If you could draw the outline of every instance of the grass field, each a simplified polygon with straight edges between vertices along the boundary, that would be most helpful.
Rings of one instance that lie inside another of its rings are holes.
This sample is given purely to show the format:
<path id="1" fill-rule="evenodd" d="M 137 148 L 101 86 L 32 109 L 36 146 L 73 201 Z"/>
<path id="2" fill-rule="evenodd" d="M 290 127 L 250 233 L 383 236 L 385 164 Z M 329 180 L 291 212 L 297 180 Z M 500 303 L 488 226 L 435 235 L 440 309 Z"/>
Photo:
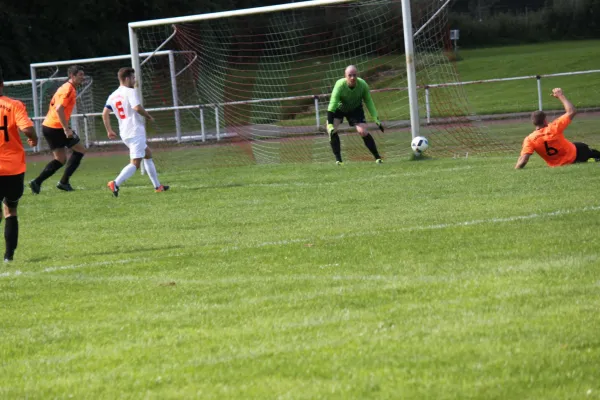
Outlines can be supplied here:
<path id="1" fill-rule="evenodd" d="M 600 399 L 600 281 L 598 277 L 600 238 L 599 164 L 593 163 L 550 169 L 536 155 L 524 171 L 513 170 L 518 153 L 490 158 L 433 159 L 414 162 L 397 159 L 378 166 L 371 162 L 350 162 L 340 169 L 330 163 L 213 167 L 219 160 L 236 159 L 236 146 L 191 148 L 155 154 L 162 182 L 173 185 L 168 193 L 154 194 L 146 177 L 137 175 L 123 186 L 120 198 L 112 198 L 105 185 L 126 162 L 127 156 L 87 157 L 72 180 L 77 192 L 62 193 L 52 187 L 57 178 L 46 183 L 39 197 L 26 192 L 19 207 L 21 238 L 15 261 L 0 268 L 0 398 L 58 398 L 347 399 L 389 398 L 440 399 Z M 595 120 L 576 120 L 568 136 L 600 147 Z M 530 129 L 529 124 L 495 126 L 493 130 L 515 146 Z M 35 176 L 47 160 L 30 163 L 27 178 Z"/>

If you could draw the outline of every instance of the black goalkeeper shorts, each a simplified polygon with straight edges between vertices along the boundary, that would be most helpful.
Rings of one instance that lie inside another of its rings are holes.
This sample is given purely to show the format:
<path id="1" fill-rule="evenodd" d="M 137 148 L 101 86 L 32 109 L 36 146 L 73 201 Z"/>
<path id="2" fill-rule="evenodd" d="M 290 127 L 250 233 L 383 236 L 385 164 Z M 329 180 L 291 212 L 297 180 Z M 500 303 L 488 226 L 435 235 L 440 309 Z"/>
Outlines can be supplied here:
<path id="1" fill-rule="evenodd" d="M 362 106 L 361 106 L 349 112 L 344 112 L 337 110 L 334 114 L 334 119 L 338 119 L 343 121 L 345 117 L 348 121 L 349 126 L 354 126 L 357 124 L 362 123 L 366 123 L 365 113 Z"/>

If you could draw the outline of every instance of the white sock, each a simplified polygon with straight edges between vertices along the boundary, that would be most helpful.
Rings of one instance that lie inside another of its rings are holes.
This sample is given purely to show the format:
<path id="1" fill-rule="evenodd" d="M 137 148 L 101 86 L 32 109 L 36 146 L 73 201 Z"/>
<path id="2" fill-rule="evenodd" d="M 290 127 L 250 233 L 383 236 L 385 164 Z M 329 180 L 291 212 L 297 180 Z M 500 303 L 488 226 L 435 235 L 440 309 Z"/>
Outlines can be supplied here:
<path id="1" fill-rule="evenodd" d="M 159 188 L 160 184 L 154 163 L 152 159 L 144 159 L 145 167 L 149 177 L 151 181 L 155 188 Z"/>
<path id="2" fill-rule="evenodd" d="M 122 169 L 122 170 L 118 176 L 115 180 L 115 185 L 120 186 L 136 172 L 136 166 L 130 163 Z"/>

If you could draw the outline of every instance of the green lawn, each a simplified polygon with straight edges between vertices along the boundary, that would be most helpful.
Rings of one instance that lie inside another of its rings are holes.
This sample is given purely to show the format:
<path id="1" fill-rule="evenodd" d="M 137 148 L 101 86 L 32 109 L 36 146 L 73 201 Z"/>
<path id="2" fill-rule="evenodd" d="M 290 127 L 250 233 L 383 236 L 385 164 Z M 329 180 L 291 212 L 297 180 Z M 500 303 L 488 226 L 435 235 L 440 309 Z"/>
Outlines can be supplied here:
<path id="1" fill-rule="evenodd" d="M 105 185 L 123 166 L 128 156 L 86 157 L 72 181 L 77 191 L 65 194 L 52 187 L 58 178 L 49 180 L 38 197 L 26 192 L 19 207 L 21 237 L 15 261 L 0 268 L 0 398 L 47 399 L 51 398 L 354 399 L 384 398 L 439 399 L 599 399 L 600 390 L 600 296 L 598 275 L 600 238 L 599 164 L 593 163 L 550 169 L 536 155 L 524 171 L 513 170 L 518 152 L 497 157 L 437 158 L 415 162 L 397 157 L 378 167 L 374 162 L 348 162 L 341 168 L 332 163 L 249 165 L 244 159 L 245 149 L 233 146 L 205 147 L 155 153 L 161 179 L 173 189 L 161 195 L 153 192 L 146 177 L 137 175 L 124 185 L 119 199 L 112 198 Z M 576 120 L 567 135 L 600 147 L 593 120 Z M 530 129 L 528 124 L 492 126 L 491 130 L 515 147 Z M 27 178 L 32 178 L 45 165 L 46 160 L 30 163 Z M 349 136 L 343 136 L 344 150 L 352 143 Z"/>

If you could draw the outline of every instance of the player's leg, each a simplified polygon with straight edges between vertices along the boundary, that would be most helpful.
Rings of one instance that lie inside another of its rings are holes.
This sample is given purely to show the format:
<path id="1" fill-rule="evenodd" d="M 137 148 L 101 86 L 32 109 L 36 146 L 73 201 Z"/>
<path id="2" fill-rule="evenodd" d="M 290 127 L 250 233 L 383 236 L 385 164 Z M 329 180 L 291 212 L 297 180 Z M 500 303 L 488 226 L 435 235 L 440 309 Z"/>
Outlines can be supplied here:
<path id="1" fill-rule="evenodd" d="M 72 191 L 73 189 L 69 183 L 70 178 L 79 166 L 83 157 L 86 152 L 86 149 L 80 141 L 79 137 L 74 133 L 73 137 L 67 140 L 67 145 L 72 151 L 72 153 L 68 160 L 65 170 L 62 177 L 60 181 L 57 185 L 57 188 L 67 191 Z"/>
<path id="2" fill-rule="evenodd" d="M 155 188 L 155 192 L 162 192 L 166 191 L 170 188 L 169 186 L 160 184 L 157 174 L 156 168 L 152 158 L 152 152 L 150 148 L 146 145 L 145 151 L 144 162 L 146 170 L 151 181 Z"/>
<path id="3" fill-rule="evenodd" d="M 34 180 L 30 181 L 29 186 L 34 194 L 39 194 L 40 192 L 42 183 L 50 177 L 64 165 L 66 161 L 66 153 L 65 148 L 66 142 L 66 138 L 62 129 L 48 128 L 50 127 L 43 126 L 42 130 L 45 139 L 49 146 L 49 147 L 53 154 L 53 160 L 49 162 L 39 175 Z"/>
<path id="4" fill-rule="evenodd" d="M 375 142 L 372 136 L 368 131 L 368 127 L 366 123 L 356 123 L 356 129 L 358 133 L 359 133 L 363 140 L 365 145 L 374 157 L 377 163 L 381 163 L 381 157 L 379 153 Z"/>
<path id="5" fill-rule="evenodd" d="M 365 145 L 374 157 L 377 163 L 381 163 L 381 157 L 378 152 L 376 144 L 373 138 L 368 131 L 368 127 L 366 123 L 366 120 L 363 108 L 361 106 L 351 112 L 348 118 L 350 124 L 356 127 L 357 131 L 362 138 Z"/>
<path id="6" fill-rule="evenodd" d="M 588 147 L 590 152 L 589 154 L 591 159 L 592 157 L 596 162 L 600 162 L 600 152 L 599 150 Z"/>
<path id="7" fill-rule="evenodd" d="M 127 180 L 134 175 L 134 174 L 141 166 L 141 161 L 145 154 L 144 148 L 140 142 L 139 138 L 133 137 L 123 139 L 123 143 L 129 148 L 130 154 L 130 163 L 125 166 L 115 180 L 108 182 L 107 185 L 115 197 L 118 197 L 120 186 Z"/>
<path id="8" fill-rule="evenodd" d="M 134 174 L 140 167 L 142 158 L 132 158 L 129 164 L 126 165 L 115 179 L 115 180 L 108 182 L 107 185 L 113 194 L 114 197 L 118 197 L 119 191 L 120 186 Z"/>
<path id="9" fill-rule="evenodd" d="M 573 142 L 576 148 L 577 153 L 574 163 L 586 162 L 590 159 L 595 159 L 596 161 L 600 161 L 600 151 L 590 148 L 587 144 L 580 142 Z"/>
<path id="10" fill-rule="evenodd" d="M 343 121 L 343 115 L 336 112 L 336 116 L 333 123 L 334 127 L 334 131 L 331 133 L 329 133 L 329 138 L 332 151 L 336 159 L 336 163 L 340 166 L 342 162 L 341 149 L 341 142 L 337 131 L 339 126 Z"/>
<path id="11" fill-rule="evenodd" d="M 19 200 L 23 194 L 24 184 L 24 174 L 14 175 L 15 176 L 6 177 L 6 185 L 5 194 L 3 200 L 3 211 L 5 219 L 4 238 L 5 236 L 5 248 L 4 261 L 8 262 L 13 260 L 14 254 L 18 244 L 19 225 L 17 215 L 17 208 Z"/>

